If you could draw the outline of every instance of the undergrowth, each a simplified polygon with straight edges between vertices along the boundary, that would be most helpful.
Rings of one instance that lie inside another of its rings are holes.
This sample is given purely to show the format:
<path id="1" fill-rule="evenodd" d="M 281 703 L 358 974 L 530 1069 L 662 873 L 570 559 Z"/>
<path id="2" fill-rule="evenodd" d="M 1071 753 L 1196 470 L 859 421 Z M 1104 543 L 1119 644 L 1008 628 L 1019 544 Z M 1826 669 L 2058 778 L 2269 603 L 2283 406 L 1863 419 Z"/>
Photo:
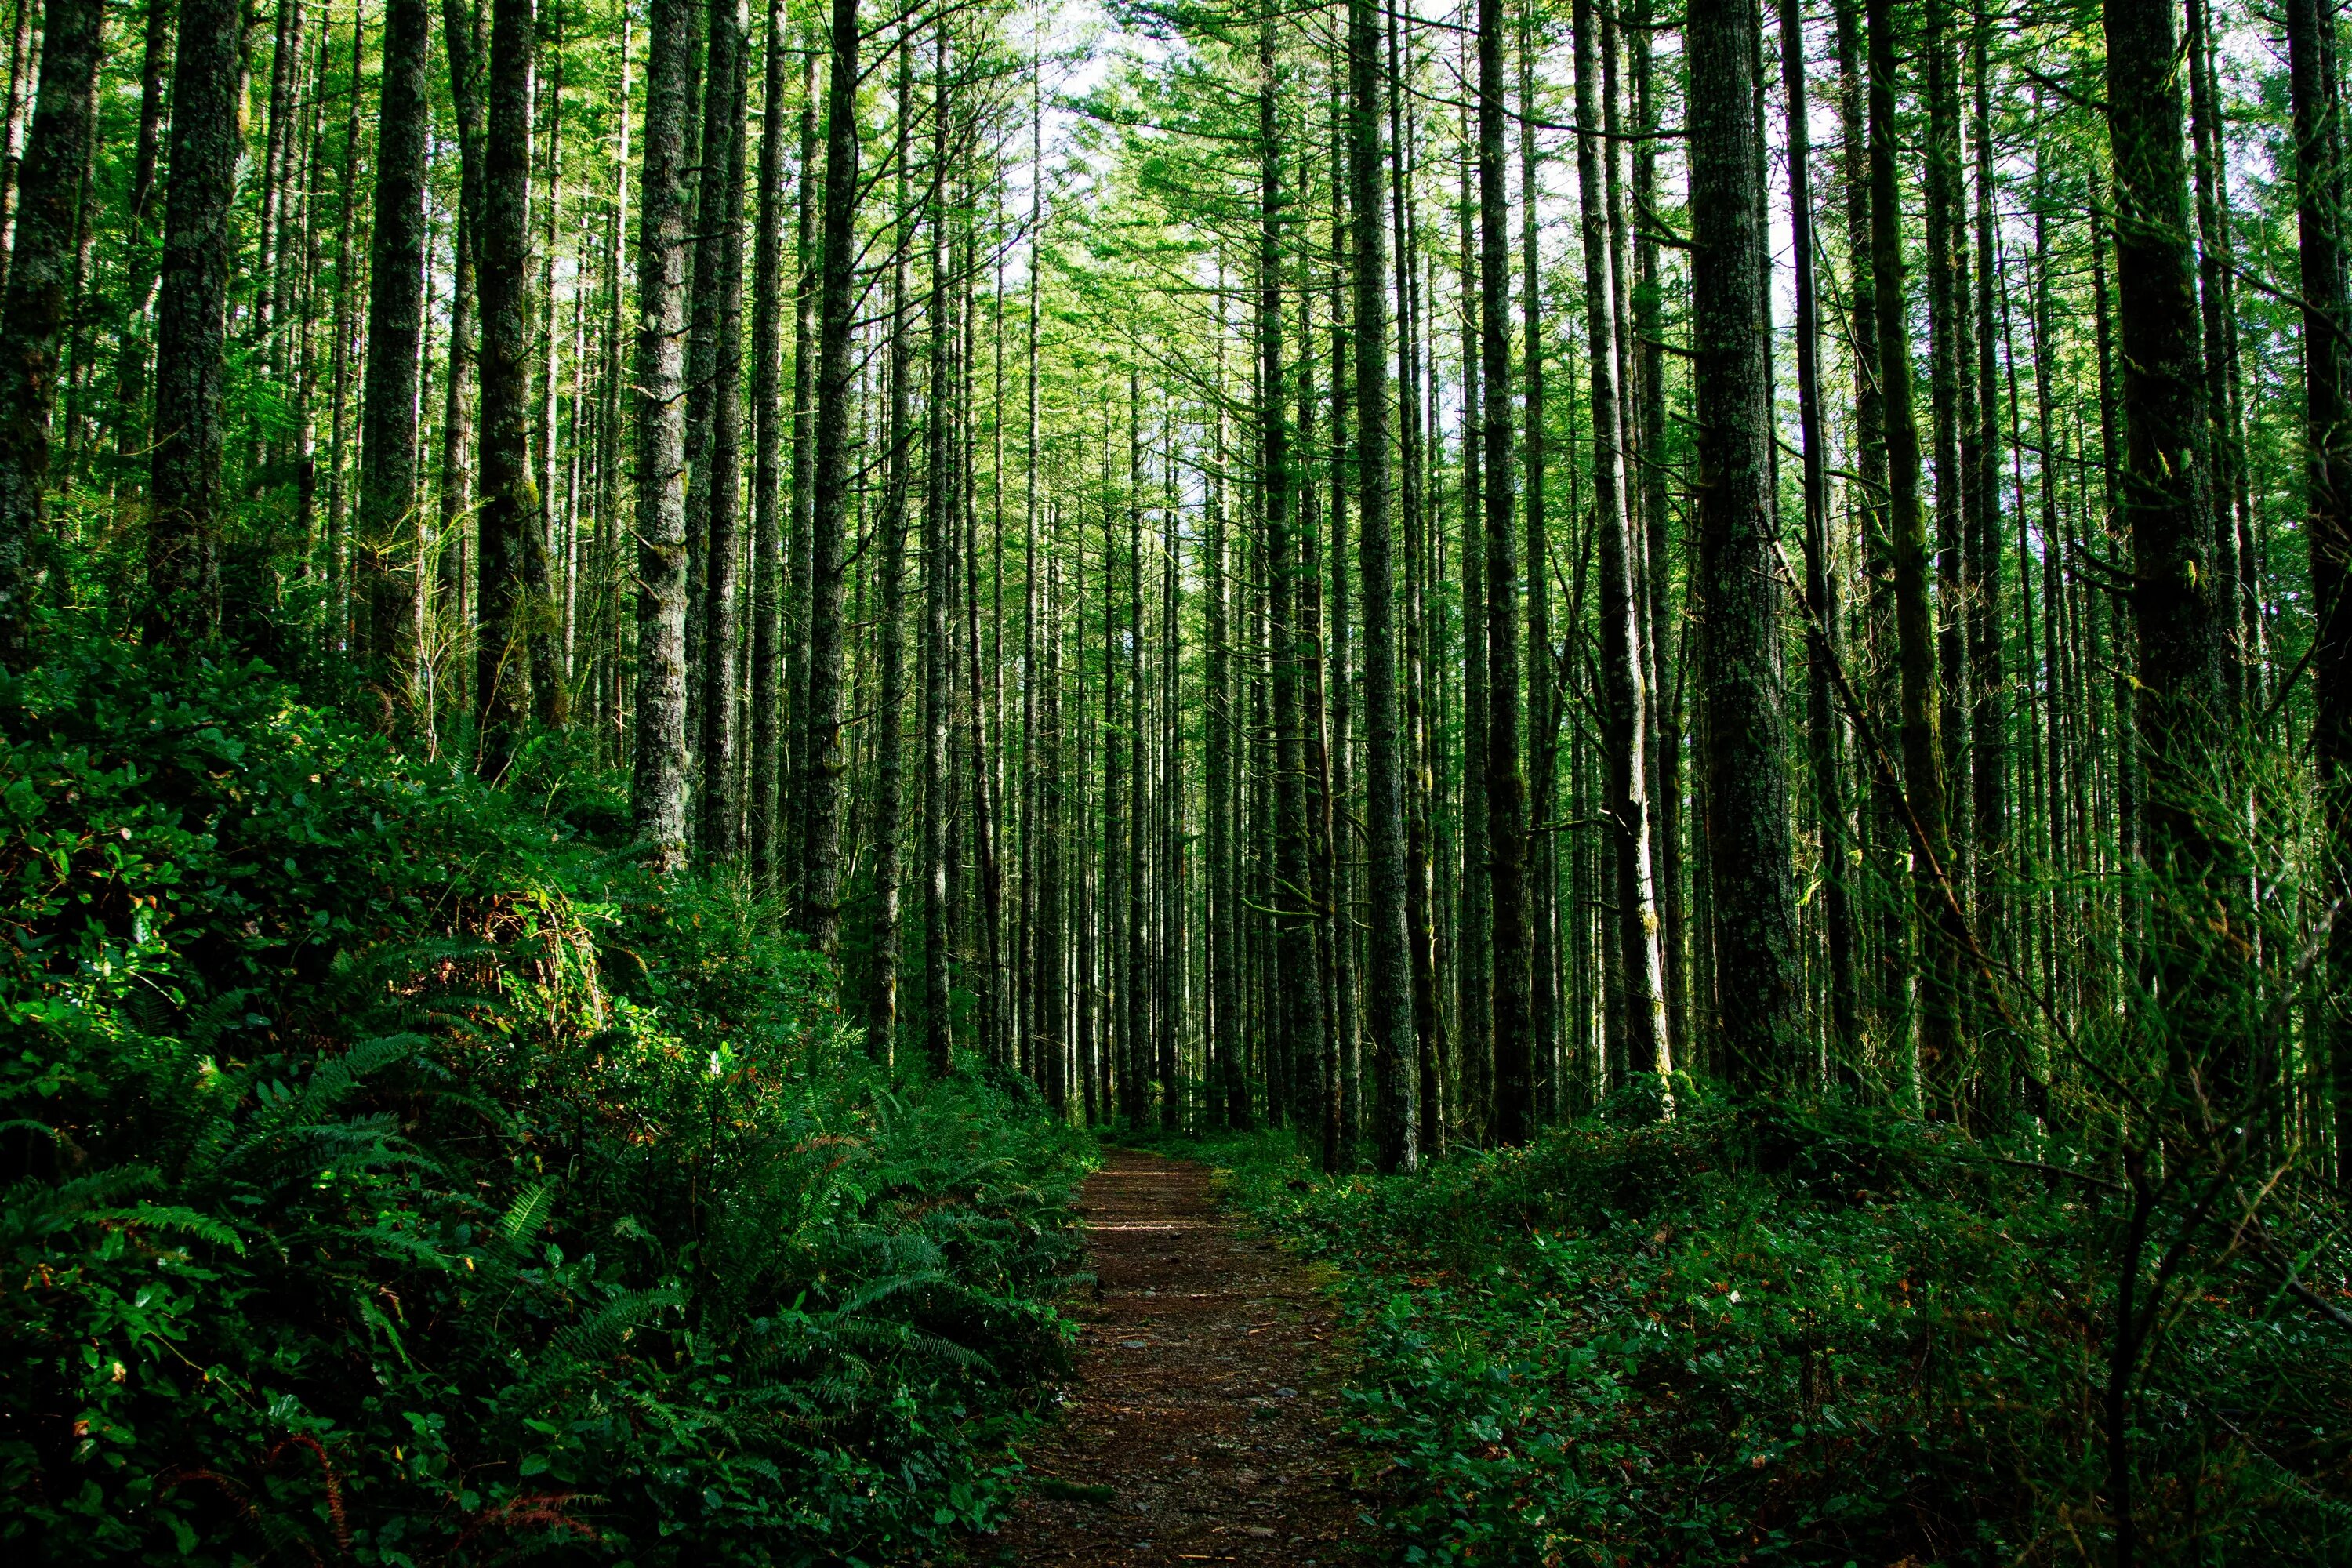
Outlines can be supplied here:
<path id="1" fill-rule="evenodd" d="M 1282 1133 L 1211 1142 L 1236 1200 L 1297 1245 L 1333 1264 L 1363 1363 L 1349 1394 L 1355 1436 L 1389 1460 L 1381 1519 L 1402 1561 L 1416 1563 L 2106 1563 L 2113 1551 L 2100 1422 L 2121 1206 L 2098 1183 L 2012 1164 L 1947 1131 L 1841 1107 L 1697 1107 L 1671 1122 L 1627 1127 L 1595 1118 L 1548 1133 L 1531 1149 L 1445 1158 L 1416 1178 L 1317 1177 Z M 2273 1286 L 2222 1266 L 2180 1291 L 2135 1391 L 2131 1419 L 2141 1561 L 2231 1564 L 2352 1562 L 2352 1340 Z"/>
<path id="2" fill-rule="evenodd" d="M 1013 1083 L 892 1083 L 851 1047 L 824 966 L 737 888 L 635 872 L 613 791 L 545 742 L 501 791 L 446 761 L 422 763 L 299 697 L 259 666 L 173 668 L 133 648 L 89 637 L 0 686 L 0 997 L 11 1040 L 0 1070 L 0 1240 L 9 1274 L 0 1328 L 0 1550 L 16 1561 L 481 1563 L 524 1556 L 633 1563 L 880 1563 L 992 1517 L 1005 1500 L 1009 1436 L 1069 1344 L 1053 1292 L 1074 1251 L 1067 1199 L 1087 1149 Z"/>

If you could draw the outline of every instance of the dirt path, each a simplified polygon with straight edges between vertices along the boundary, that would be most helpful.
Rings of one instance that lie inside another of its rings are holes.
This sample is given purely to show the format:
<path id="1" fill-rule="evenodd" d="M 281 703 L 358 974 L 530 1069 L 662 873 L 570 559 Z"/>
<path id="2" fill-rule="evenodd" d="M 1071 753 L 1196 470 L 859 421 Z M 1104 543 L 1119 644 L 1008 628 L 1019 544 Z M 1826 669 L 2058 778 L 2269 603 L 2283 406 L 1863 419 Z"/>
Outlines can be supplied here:
<path id="1" fill-rule="evenodd" d="M 1301 1568 L 1369 1561 L 1349 1541 L 1369 1535 L 1352 1495 L 1349 1458 L 1338 1440 L 1339 1378 L 1328 1352 L 1332 1313 L 1305 1269 L 1266 1242 L 1242 1235 L 1214 1206 L 1205 1166 L 1118 1150 L 1082 1188 L 1080 1207 L 1098 1289 L 1080 1300 L 1077 1363 L 1065 1419 L 1042 1432 L 1024 1452 L 1034 1479 L 995 1542 L 976 1542 L 978 1562 L 1031 1565 L 1256 1563 Z"/>

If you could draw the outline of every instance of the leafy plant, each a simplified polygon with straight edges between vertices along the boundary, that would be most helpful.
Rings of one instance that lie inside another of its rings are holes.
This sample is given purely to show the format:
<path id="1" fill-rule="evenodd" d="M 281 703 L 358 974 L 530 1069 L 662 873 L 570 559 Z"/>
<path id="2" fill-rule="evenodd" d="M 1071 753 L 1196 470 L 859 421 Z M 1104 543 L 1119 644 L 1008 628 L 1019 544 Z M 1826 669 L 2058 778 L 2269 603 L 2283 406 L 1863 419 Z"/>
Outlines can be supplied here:
<path id="1" fill-rule="evenodd" d="M 894 1085 L 845 1048 L 824 967 L 732 887 L 642 879 L 619 844 L 305 706 L 261 667 L 170 669 L 133 648 L 92 640 L 0 687 L 0 883 L 9 932 L 0 980 L 14 1049 L 0 1071 L 1 1237 L 15 1281 L 0 1321 L 0 1542 L 44 1560 L 477 1562 L 536 1552 L 654 1562 L 878 1562 L 999 1508 L 1008 1436 L 1067 1342 L 1052 1299 L 1071 1250 L 1066 1195 L 1082 1148 L 1020 1096 L 967 1079 Z"/>

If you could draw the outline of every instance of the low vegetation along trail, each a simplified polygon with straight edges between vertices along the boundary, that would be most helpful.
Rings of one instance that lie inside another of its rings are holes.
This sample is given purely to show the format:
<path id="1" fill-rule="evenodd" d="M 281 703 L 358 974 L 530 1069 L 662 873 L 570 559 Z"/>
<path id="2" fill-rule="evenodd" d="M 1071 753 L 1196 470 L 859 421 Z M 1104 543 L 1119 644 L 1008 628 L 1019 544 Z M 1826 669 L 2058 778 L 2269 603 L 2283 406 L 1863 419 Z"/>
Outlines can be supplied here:
<path id="1" fill-rule="evenodd" d="M 996 1562 L 1024 1564 L 1279 1563 L 1289 1568 L 1359 1562 L 1353 1538 L 1370 1535 L 1351 1490 L 1351 1463 L 1339 1436 L 1339 1384 L 1329 1306 L 1305 1269 L 1265 1240 L 1242 1233 L 1216 1208 L 1206 1166 L 1118 1150 L 1083 1186 L 1081 1206 L 1097 1286 L 1081 1300 L 1077 1364 L 1064 1419 L 1044 1430 L 1024 1453 L 1033 1480 L 994 1543 Z"/>

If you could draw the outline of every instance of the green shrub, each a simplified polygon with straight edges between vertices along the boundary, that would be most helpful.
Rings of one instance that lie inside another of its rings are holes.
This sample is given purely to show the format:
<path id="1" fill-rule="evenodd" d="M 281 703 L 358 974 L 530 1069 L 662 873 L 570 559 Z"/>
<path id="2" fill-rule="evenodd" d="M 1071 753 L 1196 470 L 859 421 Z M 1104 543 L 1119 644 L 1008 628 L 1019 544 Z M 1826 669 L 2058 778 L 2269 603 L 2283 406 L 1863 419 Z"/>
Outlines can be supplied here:
<path id="1" fill-rule="evenodd" d="M 261 667 L 170 669 L 135 649 L 89 639 L 0 687 L 0 910 L 9 925 L 0 979 L 11 1045 L 0 1068 L 0 1239 L 13 1278 L 0 1325 L 0 1543 L 37 1560 L 472 1562 L 530 1552 L 639 1562 L 877 1562 L 985 1519 L 1001 1504 L 1007 1433 L 1068 1343 L 1052 1293 L 1072 1251 L 1066 1196 L 1082 1150 L 1018 1095 L 964 1079 L 895 1087 L 847 1048 L 825 969 L 735 888 L 690 879 L 654 885 L 609 838 L 611 791 L 498 792 L 299 702 Z"/>
<path id="2" fill-rule="evenodd" d="M 1632 1564 L 2107 1563 L 2112 1552 L 2101 1420 L 2120 1209 L 2096 1184 L 2011 1164 L 1947 1130 L 1842 1108 L 1697 1106 L 1672 1122 L 1618 1127 L 1598 1117 L 1548 1134 L 1531 1149 L 1444 1159 L 1417 1178 L 1309 1181 L 1285 1137 L 1220 1144 L 1244 1203 L 1335 1265 L 1366 1363 L 1350 1394 L 1357 1435 L 1392 1461 L 1383 1517 L 1405 1562 Z M 2352 1445 L 2352 1341 L 2289 1300 L 2223 1270 L 2182 1291 L 2139 1383 L 2133 1427 L 2139 1526 L 2146 1561 L 2245 1563 L 2344 1561 Z"/>

